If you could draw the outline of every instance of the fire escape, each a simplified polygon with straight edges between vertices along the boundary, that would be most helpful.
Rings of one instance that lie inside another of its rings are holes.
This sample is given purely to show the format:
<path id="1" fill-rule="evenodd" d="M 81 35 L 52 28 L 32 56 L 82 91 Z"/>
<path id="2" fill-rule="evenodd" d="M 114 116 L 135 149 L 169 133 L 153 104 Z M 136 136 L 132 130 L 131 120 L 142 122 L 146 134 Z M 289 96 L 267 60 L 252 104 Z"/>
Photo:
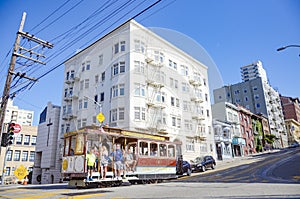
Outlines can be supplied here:
<path id="1" fill-rule="evenodd" d="M 166 129 L 167 131 L 166 124 L 166 117 L 164 113 L 165 106 L 165 97 L 162 91 L 163 86 L 164 88 L 164 73 L 160 69 L 164 66 L 163 59 L 163 53 L 156 51 L 153 56 L 150 55 L 146 57 L 147 70 L 146 75 L 146 84 L 147 96 L 146 100 L 148 115 L 148 127 L 147 127 L 150 132 L 154 133 L 167 134 Z"/>

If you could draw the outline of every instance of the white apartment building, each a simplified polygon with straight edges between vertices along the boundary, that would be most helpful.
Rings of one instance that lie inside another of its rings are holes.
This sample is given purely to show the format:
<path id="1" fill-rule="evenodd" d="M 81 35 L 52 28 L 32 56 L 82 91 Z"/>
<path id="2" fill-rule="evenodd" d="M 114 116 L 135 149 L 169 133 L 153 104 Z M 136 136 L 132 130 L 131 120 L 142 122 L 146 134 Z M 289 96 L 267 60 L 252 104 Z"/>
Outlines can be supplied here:
<path id="1" fill-rule="evenodd" d="M 32 181 L 33 184 L 45 184 L 56 183 L 60 182 L 61 176 L 61 167 L 60 160 L 61 162 L 60 145 L 60 136 L 58 135 L 59 131 L 60 107 L 52 104 L 50 101 L 40 115 L 39 123 L 38 128 L 38 132 L 35 158 L 34 165 Z"/>
<path id="2" fill-rule="evenodd" d="M 33 111 L 20 109 L 16 106 L 13 105 L 13 101 L 10 99 L 9 98 L 7 105 L 4 121 L 4 124 L 7 124 L 11 122 L 16 123 L 22 125 L 32 126 L 34 112 Z"/>
<path id="3" fill-rule="evenodd" d="M 260 77 L 264 83 L 267 83 L 268 81 L 266 72 L 262 65 L 262 62 L 258 60 L 258 61 L 255 62 L 251 64 L 244 66 L 241 67 L 241 73 L 242 79 L 244 82 L 247 81 Z"/>
<path id="4" fill-rule="evenodd" d="M 100 125 L 96 118 L 97 113 L 102 112 L 106 118 L 104 122 L 110 126 L 131 130 L 169 136 L 171 140 L 182 141 L 182 147 L 181 152 L 184 159 L 189 160 L 201 155 L 208 154 L 215 155 L 214 138 L 212 131 L 212 120 L 209 91 L 207 67 L 195 59 L 143 26 L 131 19 L 94 43 L 73 56 L 65 62 L 65 80 L 63 88 L 63 96 L 61 108 L 61 119 L 60 132 L 62 136 L 64 132 L 72 131 L 88 125 Z"/>

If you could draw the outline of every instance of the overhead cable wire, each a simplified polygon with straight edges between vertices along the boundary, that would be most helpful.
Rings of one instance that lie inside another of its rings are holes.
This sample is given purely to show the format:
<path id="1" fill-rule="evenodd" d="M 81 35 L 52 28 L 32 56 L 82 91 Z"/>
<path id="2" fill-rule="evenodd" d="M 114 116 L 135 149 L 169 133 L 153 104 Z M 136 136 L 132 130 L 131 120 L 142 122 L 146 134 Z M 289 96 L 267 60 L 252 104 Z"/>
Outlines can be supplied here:
<path id="1" fill-rule="evenodd" d="M 54 23 L 60 19 L 68 13 L 75 8 L 85 0 L 82 0 L 80 1 L 65 12 L 61 15 L 59 16 L 50 23 L 45 26 L 41 29 L 34 34 L 37 34 L 49 27 Z"/>
<path id="2" fill-rule="evenodd" d="M 62 65 L 65 63 L 63 62 L 60 63 L 53 67 L 49 70 L 43 74 L 38 77 L 37 80 L 39 80 Z M 161 1 L 162 0 L 159 0 L 157 1 L 146 8 L 137 14 L 135 16 L 130 19 L 133 19 L 139 16 L 143 13 L 145 12 Z M 32 87 L 37 81 L 31 82 L 33 81 L 29 82 L 29 83 L 18 90 L 15 92 L 17 93 L 27 89 L 29 87 L 30 90 Z M 109 28 L 115 24 L 125 16 L 129 14 L 133 9 L 131 9 L 130 12 L 125 13 L 122 17 L 118 18 L 117 20 L 99 34 L 98 33 L 97 37 L 105 31 L 109 29 Z M 74 45 L 74 43 L 73 43 L 78 37 L 77 38 L 67 44 L 71 44 Z M 93 26 L 94 29 L 96 25 L 103 24 L 103 22 L 101 23 L 97 23 L 97 24 Z M 70 45 L 66 45 L 62 47 L 63 49 L 67 46 L 70 47 L 68 46 Z M 66 57 L 72 56 L 71 55 L 74 53 L 70 53 L 71 54 Z M 134 9 L 137 7 L 139 6 L 135 6 Z M 81 35 L 82 36 L 84 33 L 81 34 Z M 87 30 L 91 30 L 91 27 L 90 29 Z M 104 18 L 107 19 L 107 17 Z M 87 33 L 87 31 L 84 32 Z M 82 45 L 83 46 L 87 44 Z M 114 16 L 113 14 L 112 17 Z M 140 3 L 139 5 L 141 5 Z M 95 39 L 94 37 L 93 39 Z"/>
<path id="3" fill-rule="evenodd" d="M 50 14 L 39 23 L 30 30 L 29 32 L 31 32 L 43 23 L 58 11 L 67 4 L 70 0 L 66 0 L 63 4 L 56 9 Z"/>

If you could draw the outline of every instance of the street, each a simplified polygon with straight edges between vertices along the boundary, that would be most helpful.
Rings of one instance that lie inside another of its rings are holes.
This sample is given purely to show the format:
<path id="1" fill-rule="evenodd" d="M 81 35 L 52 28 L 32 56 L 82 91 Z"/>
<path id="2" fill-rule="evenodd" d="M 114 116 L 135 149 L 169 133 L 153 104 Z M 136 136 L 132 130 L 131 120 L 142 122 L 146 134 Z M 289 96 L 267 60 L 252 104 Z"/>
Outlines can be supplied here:
<path id="1" fill-rule="evenodd" d="M 115 187 L 103 188 L 81 189 L 71 188 L 64 184 L 44 185 L 2 186 L 0 189 L 0 198 L 20 198 L 24 199 L 39 198 L 77 198 L 75 199 L 84 198 L 216 198 L 220 199 L 227 198 L 233 198 L 237 199 L 248 198 L 300 198 L 300 147 L 293 149 L 286 149 L 275 152 L 255 155 L 248 157 L 243 157 L 217 163 L 216 169 L 192 174 L 192 176 L 183 176 L 175 180 L 154 184 L 136 185 Z"/>

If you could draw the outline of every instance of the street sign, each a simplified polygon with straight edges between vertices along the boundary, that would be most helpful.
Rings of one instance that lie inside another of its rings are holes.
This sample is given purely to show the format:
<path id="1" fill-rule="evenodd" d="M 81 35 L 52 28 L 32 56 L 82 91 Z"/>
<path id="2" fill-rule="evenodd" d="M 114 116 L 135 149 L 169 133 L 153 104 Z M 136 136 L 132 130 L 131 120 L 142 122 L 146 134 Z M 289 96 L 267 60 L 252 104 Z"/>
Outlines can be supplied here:
<path id="1" fill-rule="evenodd" d="M 12 122 L 10 127 L 14 128 L 13 129 L 13 133 L 19 133 L 21 130 L 21 125 L 19 124 L 13 123 Z"/>
<path id="2" fill-rule="evenodd" d="M 101 124 L 105 119 L 105 117 L 101 111 L 96 117 Z"/>
<path id="3" fill-rule="evenodd" d="M 28 174 L 28 172 L 26 168 L 22 165 L 21 165 L 14 171 L 14 175 L 20 180 L 24 179 Z"/>

